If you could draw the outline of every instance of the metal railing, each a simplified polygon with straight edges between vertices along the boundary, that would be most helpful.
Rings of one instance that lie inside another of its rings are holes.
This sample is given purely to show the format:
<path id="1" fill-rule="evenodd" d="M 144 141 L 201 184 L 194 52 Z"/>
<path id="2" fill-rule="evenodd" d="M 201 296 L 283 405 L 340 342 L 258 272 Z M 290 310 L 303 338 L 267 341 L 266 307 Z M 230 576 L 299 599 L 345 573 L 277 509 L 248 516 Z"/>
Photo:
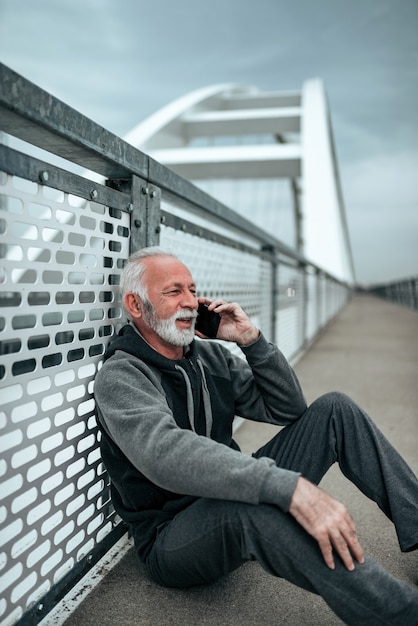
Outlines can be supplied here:
<path id="1" fill-rule="evenodd" d="M 108 341 L 124 322 L 118 287 L 121 269 L 130 252 L 146 245 L 159 244 L 173 249 L 192 270 L 201 295 L 238 300 L 270 340 L 277 342 L 290 360 L 295 357 L 348 301 L 350 289 L 219 202 L 1 64 L 0 69 L 0 131 L 24 141 L 23 148 L 0 145 L 0 331 L 0 396 L 0 625 L 37 624 L 89 568 L 126 532 L 111 504 L 107 473 L 101 461 L 92 387 Z M 32 145 L 46 151 L 34 157 Z M 54 155 L 62 158 L 58 166 Z"/>
<path id="2" fill-rule="evenodd" d="M 397 304 L 416 310 L 418 310 L 418 277 L 412 277 L 410 278 L 391 282 L 386 284 L 376 285 L 368 289 L 368 292 L 380 297 L 391 301 Z"/>

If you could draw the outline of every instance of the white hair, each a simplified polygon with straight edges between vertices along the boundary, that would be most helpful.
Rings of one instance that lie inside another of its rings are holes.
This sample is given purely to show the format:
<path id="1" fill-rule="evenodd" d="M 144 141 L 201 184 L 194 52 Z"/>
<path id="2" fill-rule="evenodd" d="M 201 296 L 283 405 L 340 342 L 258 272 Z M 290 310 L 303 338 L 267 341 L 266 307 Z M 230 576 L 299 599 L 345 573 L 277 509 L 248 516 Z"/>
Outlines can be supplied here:
<path id="1" fill-rule="evenodd" d="M 174 253 L 157 246 L 150 246 L 139 250 L 132 254 L 128 259 L 122 271 L 120 283 L 120 289 L 123 303 L 127 293 L 132 292 L 138 294 L 142 302 L 149 302 L 148 293 L 144 278 L 145 265 L 143 260 L 150 257 L 171 257 L 179 259 Z"/>

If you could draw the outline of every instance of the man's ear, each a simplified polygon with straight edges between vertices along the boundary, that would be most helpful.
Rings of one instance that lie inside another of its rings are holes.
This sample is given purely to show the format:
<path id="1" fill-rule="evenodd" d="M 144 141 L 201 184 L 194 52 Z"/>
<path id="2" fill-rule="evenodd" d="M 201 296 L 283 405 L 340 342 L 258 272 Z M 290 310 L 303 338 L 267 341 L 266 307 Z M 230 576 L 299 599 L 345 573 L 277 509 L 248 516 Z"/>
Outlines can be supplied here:
<path id="1" fill-rule="evenodd" d="M 125 307 L 130 314 L 132 318 L 137 319 L 142 316 L 142 308 L 140 299 L 138 295 L 128 291 L 124 298 L 124 303 Z"/>

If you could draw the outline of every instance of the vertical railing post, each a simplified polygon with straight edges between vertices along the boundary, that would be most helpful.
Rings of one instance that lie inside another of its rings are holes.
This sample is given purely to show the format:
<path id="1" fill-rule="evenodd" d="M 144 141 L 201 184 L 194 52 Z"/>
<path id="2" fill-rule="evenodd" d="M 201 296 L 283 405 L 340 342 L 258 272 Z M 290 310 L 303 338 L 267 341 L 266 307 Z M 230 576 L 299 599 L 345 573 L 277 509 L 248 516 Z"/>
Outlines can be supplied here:
<path id="1" fill-rule="evenodd" d="M 307 310 L 309 302 L 308 301 L 307 273 L 307 266 L 303 263 L 299 263 L 299 267 L 301 268 L 302 272 L 302 301 L 303 299 L 301 310 L 301 333 L 302 335 L 299 349 L 303 349 L 307 341 L 307 326 L 308 310 Z"/>
<path id="2" fill-rule="evenodd" d="M 160 240 L 161 222 L 161 189 L 153 185 L 148 185 L 149 193 L 147 199 L 147 211 L 146 213 L 147 217 L 146 232 L 147 246 L 154 245 L 158 245 Z"/>
<path id="3" fill-rule="evenodd" d="M 277 294 L 277 290 L 279 254 L 272 246 L 263 246 L 262 251 L 268 253 L 270 257 L 271 269 L 271 283 L 270 287 L 272 296 L 271 299 L 270 324 L 270 341 L 277 344 L 278 337 L 276 336 L 277 306 L 278 299 Z"/>
<path id="4" fill-rule="evenodd" d="M 137 176 L 133 175 L 131 179 L 131 197 L 132 201 L 131 220 L 131 228 L 130 251 L 131 254 L 147 245 L 147 182 Z"/>
<path id="5" fill-rule="evenodd" d="M 322 326 L 322 303 L 321 299 L 322 295 L 321 288 L 321 274 L 319 269 L 315 268 L 316 292 L 316 321 L 315 325 L 316 329 L 320 329 Z"/>
<path id="6" fill-rule="evenodd" d="M 149 183 L 144 179 L 134 175 L 128 180 L 118 180 L 108 181 L 108 185 L 119 189 L 131 195 L 131 202 L 129 208 L 131 218 L 130 221 L 131 230 L 130 243 L 130 254 L 145 247 L 159 244 L 160 222 L 161 189 Z"/>
<path id="7" fill-rule="evenodd" d="M 272 272 L 271 273 L 271 293 L 272 295 L 271 300 L 270 323 L 270 339 L 272 343 L 277 343 L 278 339 L 276 329 L 277 315 L 278 291 L 277 287 L 278 279 L 278 275 L 279 255 L 275 249 L 271 247 L 265 247 L 263 250 L 270 253 L 270 260 Z"/>

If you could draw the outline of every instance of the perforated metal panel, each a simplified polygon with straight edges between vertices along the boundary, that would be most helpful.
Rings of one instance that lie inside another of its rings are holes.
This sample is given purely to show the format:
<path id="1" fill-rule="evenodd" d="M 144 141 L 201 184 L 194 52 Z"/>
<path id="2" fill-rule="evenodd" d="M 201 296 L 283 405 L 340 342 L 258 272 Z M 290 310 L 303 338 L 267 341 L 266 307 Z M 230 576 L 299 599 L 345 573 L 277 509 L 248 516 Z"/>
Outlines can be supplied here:
<path id="1" fill-rule="evenodd" d="M 101 462 L 94 413 L 93 382 L 107 342 L 122 321 L 122 311 L 117 290 L 122 265 L 129 252 L 129 214 L 22 179 L 2 174 L 0 180 L 0 212 L 1 252 L 0 275 L 1 384 L 0 435 L 1 456 L 0 465 L 0 619 L 2 624 L 12 624 L 99 543 L 118 521 L 110 502 L 107 475 Z"/>
<path id="2" fill-rule="evenodd" d="M 318 274 L 312 269 L 308 269 L 306 276 L 306 340 L 311 342 L 318 330 L 318 319 L 319 315 L 318 310 L 319 305 L 318 302 Z"/>

